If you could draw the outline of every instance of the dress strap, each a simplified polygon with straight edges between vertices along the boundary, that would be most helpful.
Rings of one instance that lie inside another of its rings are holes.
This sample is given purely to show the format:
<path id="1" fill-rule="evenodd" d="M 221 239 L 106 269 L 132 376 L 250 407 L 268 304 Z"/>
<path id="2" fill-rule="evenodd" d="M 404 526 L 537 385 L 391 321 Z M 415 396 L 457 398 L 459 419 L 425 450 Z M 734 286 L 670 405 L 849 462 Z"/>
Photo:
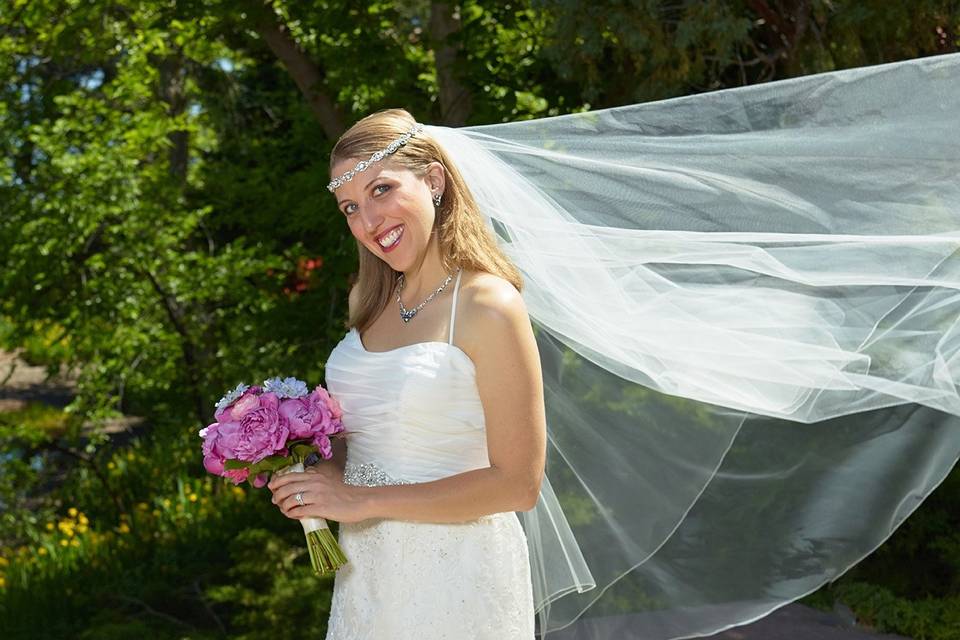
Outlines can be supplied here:
<path id="1" fill-rule="evenodd" d="M 455 317 L 458 297 L 458 293 L 462 268 L 458 272 L 453 294 L 453 299 L 451 307 L 450 326 L 448 344 L 452 344 L 453 342 Z"/>

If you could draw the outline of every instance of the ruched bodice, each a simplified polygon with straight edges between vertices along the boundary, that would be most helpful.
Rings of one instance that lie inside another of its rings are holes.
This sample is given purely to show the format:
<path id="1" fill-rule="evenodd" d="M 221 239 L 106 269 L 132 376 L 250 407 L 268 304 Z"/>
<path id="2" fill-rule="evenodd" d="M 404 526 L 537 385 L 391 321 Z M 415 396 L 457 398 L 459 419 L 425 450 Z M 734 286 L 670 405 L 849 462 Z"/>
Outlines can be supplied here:
<path id="1" fill-rule="evenodd" d="M 489 466 L 483 409 L 477 389 L 473 361 L 459 348 L 450 342 L 421 342 L 382 352 L 366 351 L 357 329 L 351 329 L 330 355 L 326 368 L 327 388 L 341 404 L 348 445 L 348 462 L 352 464 L 376 464 L 393 478 L 416 482 L 432 480 L 470 470 Z"/>
<path id="2" fill-rule="evenodd" d="M 327 640 L 432 640 L 442 638 L 470 638 L 474 640 L 532 640 L 534 636 L 534 610 L 527 540 L 515 512 L 488 514 L 467 522 L 438 523 L 379 518 L 339 525 L 339 540 L 348 560 L 335 577 Z M 341 403 L 347 448 L 346 484 L 370 486 L 427 482 L 490 466 L 483 409 L 477 386 L 474 362 L 453 341 L 460 276 L 458 272 L 451 303 L 450 330 L 448 342 L 428 341 L 379 352 L 366 350 L 357 329 L 351 329 L 331 352 L 326 365 L 326 388 Z"/>

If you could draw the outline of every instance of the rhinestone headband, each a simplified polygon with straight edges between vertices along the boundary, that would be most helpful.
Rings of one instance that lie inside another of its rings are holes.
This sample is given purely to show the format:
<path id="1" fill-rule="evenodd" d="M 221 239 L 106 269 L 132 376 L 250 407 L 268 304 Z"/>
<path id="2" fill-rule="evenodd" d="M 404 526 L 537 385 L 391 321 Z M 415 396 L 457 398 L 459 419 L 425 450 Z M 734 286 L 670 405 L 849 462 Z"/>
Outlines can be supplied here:
<path id="1" fill-rule="evenodd" d="M 373 153 L 368 160 L 362 160 L 357 163 L 353 169 L 334 179 L 327 185 L 328 191 L 333 192 L 345 183 L 352 180 L 356 174 L 364 171 L 374 163 L 382 160 L 387 156 L 393 154 L 406 144 L 409 139 L 422 131 L 424 125 L 417 123 L 408 131 L 392 142 L 384 149 Z"/>

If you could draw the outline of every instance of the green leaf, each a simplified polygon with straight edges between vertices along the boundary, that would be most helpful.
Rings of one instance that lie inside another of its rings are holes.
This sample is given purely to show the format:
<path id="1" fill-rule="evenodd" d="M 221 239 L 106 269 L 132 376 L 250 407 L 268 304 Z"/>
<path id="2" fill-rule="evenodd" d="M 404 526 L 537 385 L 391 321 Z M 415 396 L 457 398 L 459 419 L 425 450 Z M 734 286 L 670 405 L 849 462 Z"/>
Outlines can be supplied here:
<path id="1" fill-rule="evenodd" d="M 251 463 L 245 461 L 237 460 L 226 460 L 223 467 L 227 470 L 232 470 L 249 468 L 251 467 Z"/>

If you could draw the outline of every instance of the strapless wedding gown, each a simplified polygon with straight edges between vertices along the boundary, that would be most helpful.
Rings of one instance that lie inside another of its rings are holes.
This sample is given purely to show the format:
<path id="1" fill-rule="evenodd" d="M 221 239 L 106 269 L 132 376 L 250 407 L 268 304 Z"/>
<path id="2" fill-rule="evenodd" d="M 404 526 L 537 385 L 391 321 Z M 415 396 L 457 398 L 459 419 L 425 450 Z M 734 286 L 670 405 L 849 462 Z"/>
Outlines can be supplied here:
<path id="1" fill-rule="evenodd" d="M 516 512 L 490 514 L 462 524 L 428 523 L 377 518 L 339 525 L 339 542 L 349 561 L 336 575 L 326 640 L 532 640 L 534 636 L 534 609 L 527 541 Z M 375 485 L 425 482 L 489 466 L 482 405 L 476 388 L 474 362 L 452 342 L 460 277 L 459 272 L 453 294 L 449 341 L 416 343 L 380 353 L 366 350 L 355 328 L 348 332 L 331 353 L 326 364 L 326 388 L 342 404 L 348 451 L 344 479 L 349 485 Z"/>

